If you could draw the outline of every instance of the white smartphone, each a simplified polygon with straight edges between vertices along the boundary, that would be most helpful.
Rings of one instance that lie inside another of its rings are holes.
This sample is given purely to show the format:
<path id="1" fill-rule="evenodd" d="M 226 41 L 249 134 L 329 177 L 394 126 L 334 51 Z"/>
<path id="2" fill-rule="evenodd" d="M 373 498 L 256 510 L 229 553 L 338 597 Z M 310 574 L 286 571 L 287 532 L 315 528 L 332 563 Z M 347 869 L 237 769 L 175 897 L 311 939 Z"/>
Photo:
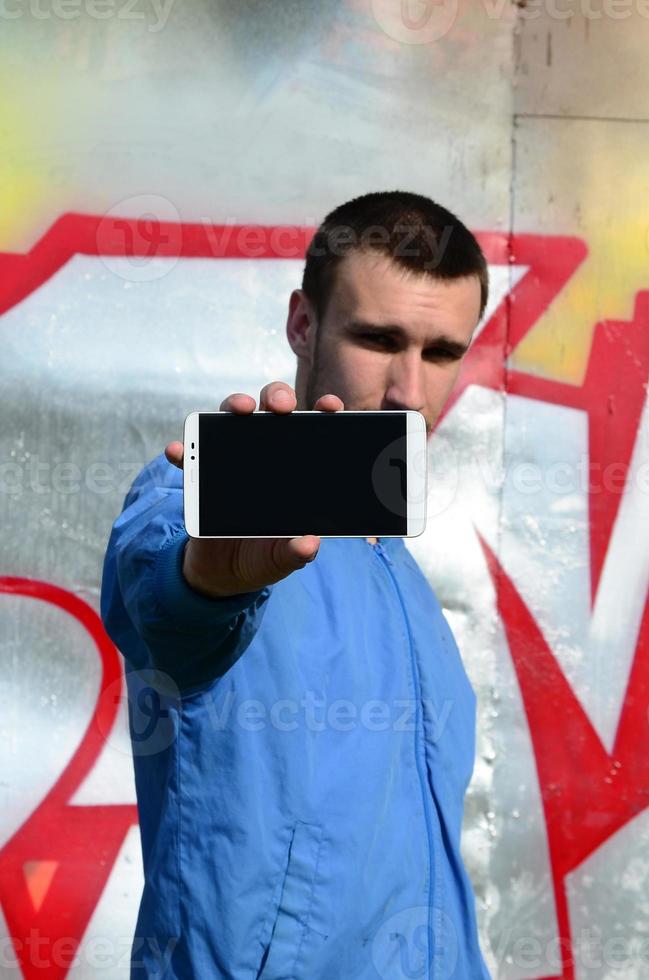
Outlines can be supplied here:
<path id="1" fill-rule="evenodd" d="M 260 410 L 243 416 L 230 412 L 190 413 L 184 424 L 184 521 L 189 536 L 199 538 L 278 538 L 314 534 L 324 537 L 407 537 L 420 535 L 425 529 L 427 488 L 427 446 L 425 417 L 417 411 L 294 411 L 285 415 Z"/>

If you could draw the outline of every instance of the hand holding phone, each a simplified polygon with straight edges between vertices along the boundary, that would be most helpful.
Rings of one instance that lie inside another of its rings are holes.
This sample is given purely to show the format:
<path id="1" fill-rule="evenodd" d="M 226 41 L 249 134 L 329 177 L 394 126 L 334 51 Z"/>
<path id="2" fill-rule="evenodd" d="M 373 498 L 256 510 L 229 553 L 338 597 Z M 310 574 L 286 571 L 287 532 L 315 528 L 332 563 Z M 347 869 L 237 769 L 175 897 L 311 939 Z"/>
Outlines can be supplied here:
<path id="1" fill-rule="evenodd" d="M 189 585 L 199 593 L 212 597 L 222 597 L 260 589 L 286 577 L 316 557 L 321 538 L 313 533 L 291 538 L 190 538 L 185 548 L 183 563 L 183 574 Z M 292 412 L 297 406 L 296 392 L 287 384 L 277 380 L 260 389 L 259 410 L 285 414 Z M 250 414 L 256 410 L 255 397 L 242 393 L 233 393 L 223 400 L 219 410 L 242 415 Z M 344 410 L 343 400 L 333 394 L 325 394 L 315 402 L 314 411 L 334 412 Z M 167 459 L 179 468 L 183 467 L 184 445 L 180 442 L 172 442 L 165 449 Z M 281 471 L 267 474 L 269 480 L 282 481 Z M 265 489 L 261 485 L 258 490 L 262 497 Z M 287 485 L 285 493 L 290 494 L 291 488 Z"/>

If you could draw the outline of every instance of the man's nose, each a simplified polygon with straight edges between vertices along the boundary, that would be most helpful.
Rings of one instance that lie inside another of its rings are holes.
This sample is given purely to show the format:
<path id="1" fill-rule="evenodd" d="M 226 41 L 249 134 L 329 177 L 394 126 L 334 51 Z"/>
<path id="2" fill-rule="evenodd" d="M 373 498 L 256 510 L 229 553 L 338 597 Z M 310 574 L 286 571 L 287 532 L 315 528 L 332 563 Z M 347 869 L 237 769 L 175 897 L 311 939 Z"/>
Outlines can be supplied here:
<path id="1" fill-rule="evenodd" d="M 425 405 L 424 367 L 418 350 L 401 354 L 394 357 L 391 368 L 388 388 L 386 394 L 386 399 L 394 409 L 424 411 Z"/>

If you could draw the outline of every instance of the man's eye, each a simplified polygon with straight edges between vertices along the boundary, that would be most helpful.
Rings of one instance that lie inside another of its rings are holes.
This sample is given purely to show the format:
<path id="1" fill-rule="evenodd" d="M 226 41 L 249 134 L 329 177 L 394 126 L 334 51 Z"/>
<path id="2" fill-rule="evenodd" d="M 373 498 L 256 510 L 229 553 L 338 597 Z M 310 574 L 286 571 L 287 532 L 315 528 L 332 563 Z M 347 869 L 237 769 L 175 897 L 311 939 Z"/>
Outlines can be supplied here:
<path id="1" fill-rule="evenodd" d="M 374 344 L 376 344 L 382 347 L 387 347 L 392 346 L 393 342 L 391 338 L 384 336 L 369 334 L 365 335 L 360 335 L 362 339 Z"/>
<path id="2" fill-rule="evenodd" d="M 456 360 L 460 359 L 460 355 L 453 351 L 443 348 L 433 348 L 426 351 L 426 355 L 429 359 L 436 360 Z"/>

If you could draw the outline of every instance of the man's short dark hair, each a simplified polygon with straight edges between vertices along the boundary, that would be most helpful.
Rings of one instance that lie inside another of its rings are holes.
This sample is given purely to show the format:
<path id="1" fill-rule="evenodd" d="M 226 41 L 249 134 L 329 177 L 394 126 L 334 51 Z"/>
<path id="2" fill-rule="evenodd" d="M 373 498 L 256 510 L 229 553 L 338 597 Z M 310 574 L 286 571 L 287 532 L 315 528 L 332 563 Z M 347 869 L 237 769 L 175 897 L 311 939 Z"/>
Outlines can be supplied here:
<path id="1" fill-rule="evenodd" d="M 405 191 L 384 191 L 365 194 L 341 205 L 327 215 L 317 230 L 307 250 L 302 286 L 320 321 L 324 316 L 334 283 L 337 266 L 346 255 L 355 250 L 375 252 L 387 256 L 400 266 L 415 273 L 428 274 L 434 279 L 449 280 L 475 275 L 479 279 L 481 292 L 480 317 L 486 308 L 489 287 L 487 262 L 475 237 L 453 213 L 425 196 Z"/>

